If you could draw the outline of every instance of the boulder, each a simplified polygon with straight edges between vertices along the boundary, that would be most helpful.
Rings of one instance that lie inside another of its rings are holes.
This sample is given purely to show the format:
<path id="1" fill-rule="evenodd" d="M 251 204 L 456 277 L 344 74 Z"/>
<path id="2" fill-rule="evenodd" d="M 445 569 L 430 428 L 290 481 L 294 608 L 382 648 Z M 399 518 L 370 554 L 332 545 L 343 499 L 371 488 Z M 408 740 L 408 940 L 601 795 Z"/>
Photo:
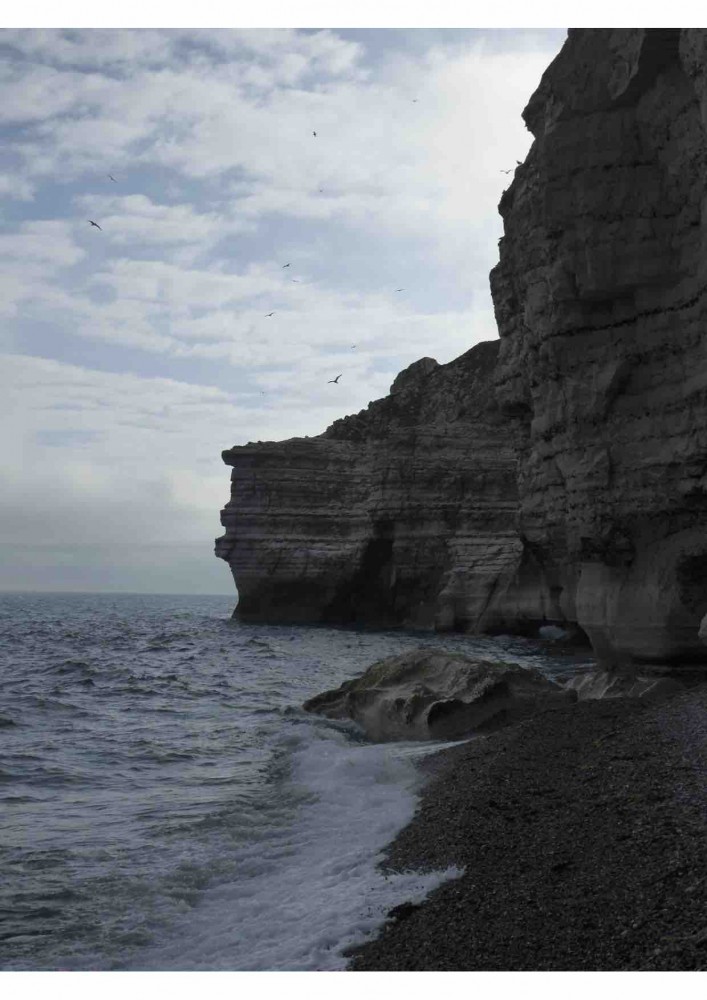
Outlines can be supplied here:
<path id="1" fill-rule="evenodd" d="M 540 672 L 510 663 L 477 660 L 464 655 L 422 648 L 375 662 L 360 676 L 305 702 L 304 709 L 332 719 L 351 719 L 361 726 L 369 738 L 376 740 L 428 740 L 461 738 L 475 731 L 518 721 L 543 708 L 567 704 L 577 700 L 577 693 L 545 678 Z"/>

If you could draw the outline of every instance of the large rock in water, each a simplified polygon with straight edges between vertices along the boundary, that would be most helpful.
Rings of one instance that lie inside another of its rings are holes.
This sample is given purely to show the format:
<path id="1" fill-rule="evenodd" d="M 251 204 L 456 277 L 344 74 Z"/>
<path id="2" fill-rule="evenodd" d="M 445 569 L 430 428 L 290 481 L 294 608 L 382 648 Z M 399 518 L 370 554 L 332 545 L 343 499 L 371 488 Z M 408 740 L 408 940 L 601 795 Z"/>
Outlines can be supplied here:
<path id="1" fill-rule="evenodd" d="M 359 724 L 370 738 L 376 740 L 415 740 L 460 738 L 474 731 L 521 720 L 541 708 L 570 703 L 577 700 L 577 694 L 543 677 L 539 672 L 513 664 L 481 661 L 463 655 L 423 649 L 390 657 L 373 664 L 359 677 L 305 702 L 304 709 L 334 719 L 351 719 Z"/>
<path id="2" fill-rule="evenodd" d="M 231 499 L 221 514 L 226 534 L 216 542 L 216 554 L 229 562 L 239 594 L 238 617 L 250 621 L 356 624 L 466 630 L 527 629 L 559 616 L 552 594 L 523 569 L 523 547 L 515 527 L 517 504 L 515 454 L 493 392 L 493 374 L 499 342 L 480 343 L 448 365 L 423 358 L 398 375 L 388 397 L 371 403 L 366 410 L 337 421 L 320 437 L 237 446 L 223 452 L 223 460 L 232 467 Z"/>
<path id="3" fill-rule="evenodd" d="M 707 32 L 703 29 L 571 30 L 564 48 L 545 73 L 523 116 L 536 141 L 500 203 L 505 233 L 491 281 L 501 344 L 497 373 L 498 398 L 513 425 L 519 460 L 520 533 L 568 620 L 576 620 L 589 637 L 599 658 L 610 667 L 624 661 L 707 662 L 697 631 L 707 607 L 707 209 L 704 178 L 707 165 Z"/>

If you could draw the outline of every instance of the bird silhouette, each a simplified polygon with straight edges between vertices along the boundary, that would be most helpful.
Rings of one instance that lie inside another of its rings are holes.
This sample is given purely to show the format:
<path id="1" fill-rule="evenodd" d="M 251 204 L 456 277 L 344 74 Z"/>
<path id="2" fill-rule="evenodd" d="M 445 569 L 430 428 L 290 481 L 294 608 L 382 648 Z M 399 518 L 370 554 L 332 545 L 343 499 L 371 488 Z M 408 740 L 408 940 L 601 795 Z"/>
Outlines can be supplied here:
<path id="1" fill-rule="evenodd" d="M 275 313 L 273 312 L 269 312 L 271 313 L 265 314 L 266 317 L 270 317 L 274 315 Z"/>
<path id="2" fill-rule="evenodd" d="M 102 231 L 102 227 L 92 220 L 88 220 L 90 223 L 90 225 L 95 227 Z"/>
<path id="3" fill-rule="evenodd" d="M 109 179 L 113 182 L 116 183 L 117 183 L 116 179 L 111 175 L 113 174 L 108 174 Z"/>
<path id="4" fill-rule="evenodd" d="M 418 101 L 418 99 L 412 99 L 412 103 L 417 103 Z"/>
<path id="5" fill-rule="evenodd" d="M 508 174 L 514 171 L 511 169 L 507 170 L 502 170 L 499 172 L 505 173 L 503 174 Z"/>
<path id="6" fill-rule="evenodd" d="M 400 292 L 406 289 L 404 288 L 399 288 L 394 291 L 399 292 Z"/>
<path id="7" fill-rule="evenodd" d="M 314 137 L 317 137 L 317 133 L 318 132 L 314 131 L 312 133 Z"/>
<path id="8" fill-rule="evenodd" d="M 291 266 L 290 263 L 288 263 L 282 266 L 283 269 L 288 267 Z"/>
<path id="9" fill-rule="evenodd" d="M 291 279 L 292 282 L 296 283 L 300 283 L 300 279 Z"/>
<path id="10" fill-rule="evenodd" d="M 338 384 L 338 380 L 341 378 L 343 373 L 339 374 L 335 379 L 330 380 L 329 379 L 327 384 L 334 383 L 334 384 Z"/>

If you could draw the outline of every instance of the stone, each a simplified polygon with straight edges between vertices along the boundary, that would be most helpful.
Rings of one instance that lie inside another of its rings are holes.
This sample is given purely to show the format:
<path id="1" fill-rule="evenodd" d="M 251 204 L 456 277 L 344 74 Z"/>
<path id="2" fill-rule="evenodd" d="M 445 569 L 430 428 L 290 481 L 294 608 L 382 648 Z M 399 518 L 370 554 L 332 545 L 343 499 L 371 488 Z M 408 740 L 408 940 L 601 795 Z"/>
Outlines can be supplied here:
<path id="1" fill-rule="evenodd" d="M 591 641 L 596 655 L 608 668 L 626 662 L 707 662 L 707 652 L 697 632 L 707 609 L 707 281 L 707 235 L 704 175 L 707 164 L 707 32 L 703 29 L 573 29 L 523 113 L 535 142 L 500 204 L 505 231 L 491 284 L 501 343 L 496 375 L 498 399 L 512 426 L 519 462 L 519 532 L 553 589 L 565 620 L 576 621 Z"/>
<path id="2" fill-rule="evenodd" d="M 535 572 L 532 553 L 525 553 L 515 525 L 517 505 L 516 457 L 494 396 L 493 375 L 500 342 L 479 343 L 446 366 L 425 357 L 397 375 L 388 397 L 372 402 L 365 411 L 336 421 L 319 437 L 236 446 L 223 452 L 223 460 L 233 468 L 231 499 L 222 512 L 225 535 L 216 541 L 216 554 L 230 563 L 239 596 L 236 616 L 247 621 L 327 623 L 475 631 L 534 631 L 543 620 L 561 618 L 552 595 Z"/>
<path id="3" fill-rule="evenodd" d="M 372 665 L 360 676 L 305 702 L 304 709 L 332 719 L 351 719 L 361 726 L 368 737 L 374 740 L 429 740 L 458 739 L 477 731 L 519 721 L 542 709 L 577 701 L 577 693 L 545 678 L 540 672 L 513 664 L 476 660 L 464 655 L 421 648 L 414 651 L 386 658 Z"/>
<path id="4" fill-rule="evenodd" d="M 707 29 L 571 29 L 564 47 L 543 75 L 523 114 L 535 141 L 498 205 L 505 229 L 490 285 L 501 342 L 481 343 L 445 366 L 425 357 L 398 375 L 387 398 L 335 423 L 319 438 L 233 447 L 222 454 L 233 468 L 231 501 L 221 514 L 226 531 L 215 551 L 231 565 L 239 595 L 238 614 L 246 620 L 324 622 L 534 635 L 547 623 L 588 638 L 602 667 L 618 670 L 628 663 L 707 666 L 707 405 L 707 71 Z"/>

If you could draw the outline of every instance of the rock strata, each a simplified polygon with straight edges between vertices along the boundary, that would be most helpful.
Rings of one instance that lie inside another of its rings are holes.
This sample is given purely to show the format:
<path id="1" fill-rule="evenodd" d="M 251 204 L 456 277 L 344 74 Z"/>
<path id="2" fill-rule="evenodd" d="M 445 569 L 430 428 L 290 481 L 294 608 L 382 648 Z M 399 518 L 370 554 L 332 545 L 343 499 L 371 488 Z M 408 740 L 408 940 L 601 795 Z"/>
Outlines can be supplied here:
<path id="1" fill-rule="evenodd" d="M 305 702 L 304 709 L 334 719 L 351 719 L 361 726 L 368 737 L 375 740 L 456 739 L 480 730 L 520 721 L 541 709 L 574 702 L 578 698 L 575 691 L 550 681 L 537 671 L 512 664 L 474 660 L 466 655 L 422 649 L 387 658 L 372 665 L 360 676 Z"/>
<path id="2" fill-rule="evenodd" d="M 702 29 L 571 30 L 564 48 L 545 73 L 523 116 L 536 141 L 500 203 L 505 233 L 491 283 L 501 343 L 497 375 L 498 398 L 512 426 L 519 459 L 520 534 L 552 586 L 565 618 L 578 622 L 607 666 L 629 661 L 671 662 L 707 659 L 697 631 L 707 608 L 707 463 L 706 214 L 707 33 Z"/>
<path id="3" fill-rule="evenodd" d="M 388 397 L 334 424 L 318 438 L 235 447 L 222 454 L 233 468 L 231 500 L 221 515 L 227 533 L 217 543 L 217 554 L 229 562 L 240 594 L 239 615 L 250 620 L 328 622 L 533 633 L 552 625 L 589 638 L 602 666 L 614 669 L 633 663 L 707 665 L 707 528 L 707 135 L 707 29 L 585 29 L 572 31 L 523 113 L 535 142 L 500 202 L 505 231 L 490 282 L 501 342 L 481 344 L 446 366 L 425 357 L 398 376 Z"/>
<path id="4" fill-rule="evenodd" d="M 320 437 L 237 446 L 223 452 L 223 460 L 233 467 L 231 499 L 221 514 L 226 534 L 216 542 L 216 554 L 229 563 L 239 592 L 238 616 L 249 621 L 332 623 L 484 631 L 507 629 L 527 630 L 559 615 L 552 595 L 536 578 L 532 554 L 526 554 L 514 526 L 518 506 L 514 455 L 505 421 L 496 405 L 492 380 L 499 342 L 480 343 L 446 366 L 425 357 L 397 375 L 389 396 L 371 403 L 366 410 L 337 421 Z"/>

